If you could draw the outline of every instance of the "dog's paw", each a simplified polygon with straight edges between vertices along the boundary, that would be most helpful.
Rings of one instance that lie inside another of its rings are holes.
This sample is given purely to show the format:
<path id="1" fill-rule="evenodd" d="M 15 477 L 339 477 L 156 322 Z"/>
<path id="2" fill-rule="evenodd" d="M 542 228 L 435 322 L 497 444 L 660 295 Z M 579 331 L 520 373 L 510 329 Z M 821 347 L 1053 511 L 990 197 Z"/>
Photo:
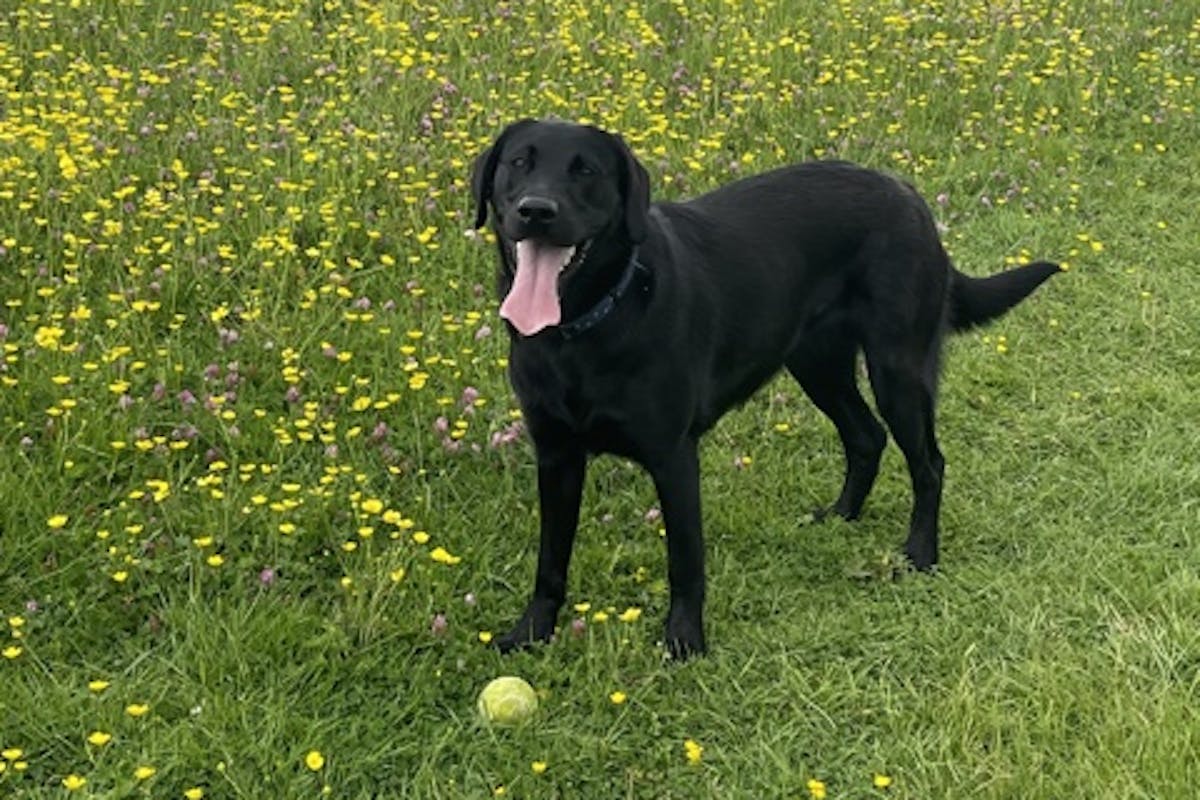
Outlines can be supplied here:
<path id="1" fill-rule="evenodd" d="M 911 541 L 905 545 L 905 555 L 914 569 L 920 572 L 931 573 L 935 571 L 938 563 L 938 555 L 936 547 L 924 546 L 916 546 Z"/>
<path id="2" fill-rule="evenodd" d="M 673 607 L 668 617 L 665 633 L 665 643 L 668 656 L 674 661 L 683 661 L 695 656 L 704 655 L 707 651 L 702 621 L 699 614 Z"/>
<path id="3" fill-rule="evenodd" d="M 549 607 L 545 604 L 534 601 L 527 608 L 520 619 L 509 632 L 492 640 L 492 645 L 504 654 L 531 647 L 536 644 L 549 642 L 553 638 L 557 609 Z"/>

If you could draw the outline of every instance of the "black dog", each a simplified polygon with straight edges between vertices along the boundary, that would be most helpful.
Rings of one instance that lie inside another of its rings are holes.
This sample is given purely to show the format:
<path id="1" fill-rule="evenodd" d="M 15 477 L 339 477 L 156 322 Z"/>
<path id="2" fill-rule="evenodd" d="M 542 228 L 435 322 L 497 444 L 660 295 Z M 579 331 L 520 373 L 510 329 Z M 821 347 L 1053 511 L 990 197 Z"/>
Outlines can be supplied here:
<path id="1" fill-rule="evenodd" d="M 697 454 L 698 438 L 784 366 L 836 426 L 845 451 L 846 473 L 841 494 L 829 510 L 849 520 L 858 516 L 875 479 L 887 435 L 856 388 L 856 353 L 863 350 L 877 406 L 907 460 L 915 498 L 905 552 L 915 567 L 929 570 L 938 559 L 938 522 L 944 463 L 935 438 L 935 405 L 942 335 L 992 320 L 1018 302 L 1059 269 L 1052 263 L 1036 263 L 980 280 L 956 272 L 940 242 L 930 211 L 911 185 L 844 162 L 809 162 L 738 181 L 689 202 L 650 204 L 648 175 L 620 137 L 584 125 L 526 120 L 510 125 L 475 164 L 471 183 L 480 227 L 491 203 L 499 248 L 499 293 L 511 336 L 510 375 L 536 449 L 540 503 L 540 546 L 534 593 L 521 619 L 497 644 L 503 651 L 550 639 L 565 595 L 587 457 L 602 451 L 628 457 L 646 468 L 655 483 L 666 525 L 670 602 L 665 634 L 668 651 L 677 658 L 706 650 L 702 616 L 705 582 Z"/>

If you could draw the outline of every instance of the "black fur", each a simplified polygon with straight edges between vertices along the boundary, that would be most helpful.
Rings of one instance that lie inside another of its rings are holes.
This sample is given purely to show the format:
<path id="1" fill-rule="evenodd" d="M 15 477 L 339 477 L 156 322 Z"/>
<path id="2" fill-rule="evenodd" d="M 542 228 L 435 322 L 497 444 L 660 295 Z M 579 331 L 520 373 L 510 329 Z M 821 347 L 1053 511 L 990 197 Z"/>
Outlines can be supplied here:
<path id="1" fill-rule="evenodd" d="M 533 595 L 520 621 L 496 643 L 503 651 L 551 638 L 564 598 L 587 457 L 594 453 L 617 453 L 643 465 L 654 481 L 665 517 L 671 602 L 666 624 L 666 647 L 677 658 L 706 650 L 702 615 L 705 587 L 697 450 L 699 436 L 782 368 L 788 370 L 839 431 L 846 458 L 845 485 L 828 512 L 856 519 L 874 482 L 887 435 L 860 393 L 855 377 L 856 356 L 863 351 L 878 409 L 909 464 L 914 500 L 905 552 L 917 569 L 930 569 L 938 560 L 938 521 L 944 463 L 935 438 L 934 418 L 940 347 L 945 332 L 978 325 L 1005 312 L 1058 270 L 1054 264 L 1036 263 L 980 280 L 957 273 L 940 243 L 930 211 L 911 185 L 845 162 L 808 162 L 740 180 L 690 202 L 650 204 L 647 174 L 620 138 L 588 126 L 524 120 L 509 127 L 475 165 L 472 187 L 481 225 L 491 206 L 500 252 L 499 291 L 504 298 L 514 281 L 513 242 L 530 237 L 565 246 L 592 240 L 588 257 L 558 279 L 563 323 L 586 313 L 622 278 L 634 252 L 651 275 L 644 285 L 622 297 L 609 315 L 585 334 L 567 341 L 554 326 L 526 338 L 511 328 L 510 376 L 536 449 L 541 516 L 540 550 Z M 529 221 L 512 209 L 528 196 L 554 200 L 554 219 Z"/>

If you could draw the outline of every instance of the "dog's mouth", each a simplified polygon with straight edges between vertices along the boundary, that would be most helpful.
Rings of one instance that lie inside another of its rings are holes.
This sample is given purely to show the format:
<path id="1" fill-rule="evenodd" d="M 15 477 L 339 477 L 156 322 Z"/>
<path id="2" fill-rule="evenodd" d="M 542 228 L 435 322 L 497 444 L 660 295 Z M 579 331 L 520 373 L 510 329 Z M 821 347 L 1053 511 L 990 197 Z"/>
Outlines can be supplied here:
<path id="1" fill-rule="evenodd" d="M 511 323 L 522 336 L 531 336 L 548 327 L 559 324 L 561 320 L 561 308 L 558 293 L 558 281 L 560 277 L 579 267 L 586 259 L 592 243 L 590 238 L 576 245 L 562 246 L 528 237 L 513 244 L 512 251 L 515 273 L 512 286 L 500 307 L 500 315 Z"/>

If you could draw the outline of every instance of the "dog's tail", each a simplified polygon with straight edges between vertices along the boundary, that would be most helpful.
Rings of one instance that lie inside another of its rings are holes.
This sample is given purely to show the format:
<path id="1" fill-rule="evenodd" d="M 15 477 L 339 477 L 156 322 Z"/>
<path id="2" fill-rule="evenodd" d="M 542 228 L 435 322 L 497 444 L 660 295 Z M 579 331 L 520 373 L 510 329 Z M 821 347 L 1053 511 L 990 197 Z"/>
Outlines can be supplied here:
<path id="1" fill-rule="evenodd" d="M 951 328 L 956 331 L 963 331 L 990 321 L 1002 315 L 1032 292 L 1047 279 L 1061 271 L 1060 265 L 1048 262 L 1036 262 L 984 278 L 976 278 L 952 270 L 951 299 L 949 320 Z"/>

